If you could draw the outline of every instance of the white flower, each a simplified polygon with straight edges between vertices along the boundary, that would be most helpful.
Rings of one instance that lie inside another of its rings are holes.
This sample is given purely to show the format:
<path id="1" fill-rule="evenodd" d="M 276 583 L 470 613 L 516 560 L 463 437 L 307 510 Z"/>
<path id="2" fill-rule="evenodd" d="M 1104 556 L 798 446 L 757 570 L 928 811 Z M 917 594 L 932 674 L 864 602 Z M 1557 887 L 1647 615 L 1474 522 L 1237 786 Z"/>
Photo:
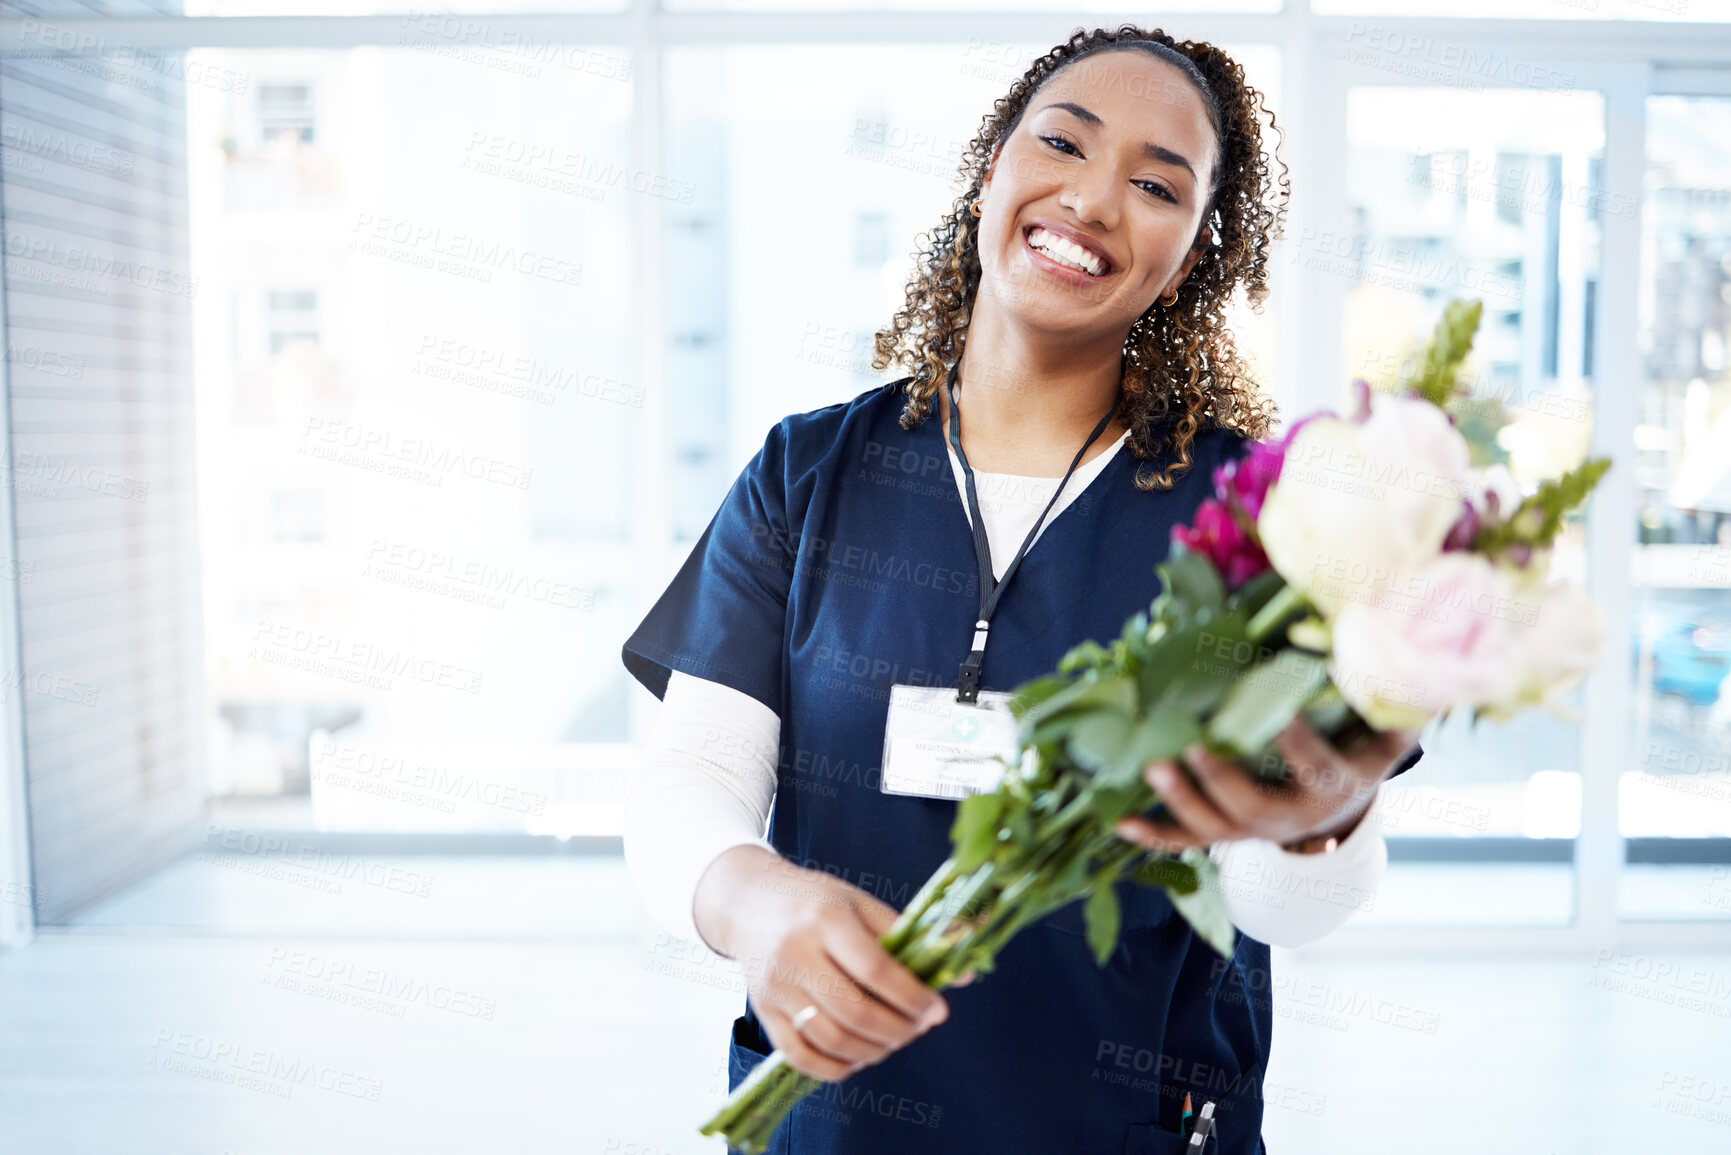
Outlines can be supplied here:
<path id="1" fill-rule="evenodd" d="M 1271 490 L 1257 521 L 1263 547 L 1275 569 L 1331 620 L 1349 602 L 1372 599 L 1391 584 L 1404 583 L 1440 552 L 1443 540 L 1460 513 L 1470 471 L 1468 446 L 1440 409 L 1421 400 L 1377 394 L 1369 419 L 1363 425 L 1329 416 L 1311 419 L 1296 432 L 1287 448 L 1280 478 Z"/>
<path id="2" fill-rule="evenodd" d="M 1569 582 L 1554 582 L 1519 592 L 1519 602 L 1527 612 L 1515 625 L 1511 694 L 1503 701 L 1490 704 L 1494 715 L 1502 718 L 1527 705 L 1555 705 L 1591 671 L 1598 661 L 1604 640 L 1600 610 L 1582 588 Z"/>
<path id="3" fill-rule="evenodd" d="M 1490 522 L 1506 521 L 1525 499 L 1519 484 L 1507 468 L 1500 464 L 1493 464 L 1474 471 L 1467 480 L 1467 495 L 1481 519 Z M 1498 499 L 1494 515 L 1490 512 L 1488 498 L 1493 495 Z"/>
<path id="4" fill-rule="evenodd" d="M 1451 551 L 1432 560 L 1398 588 L 1383 591 L 1375 600 L 1350 602 L 1334 621 L 1331 678 L 1345 699 L 1377 729 L 1415 728 L 1448 708 L 1498 705 L 1512 699 L 1524 670 L 1518 623 L 1538 616 L 1535 604 L 1521 599 L 1510 576 L 1479 555 Z"/>

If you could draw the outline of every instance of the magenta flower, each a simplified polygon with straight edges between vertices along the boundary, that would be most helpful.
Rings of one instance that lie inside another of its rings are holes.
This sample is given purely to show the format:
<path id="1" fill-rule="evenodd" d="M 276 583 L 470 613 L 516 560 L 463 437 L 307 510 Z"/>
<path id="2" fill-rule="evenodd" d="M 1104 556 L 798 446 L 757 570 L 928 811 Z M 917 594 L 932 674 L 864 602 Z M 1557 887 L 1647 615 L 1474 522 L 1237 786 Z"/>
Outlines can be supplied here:
<path id="1" fill-rule="evenodd" d="M 1470 498 L 1462 497 L 1462 511 L 1445 538 L 1442 547 L 1443 551 L 1462 551 L 1471 549 L 1481 527 L 1481 520 L 1477 509 Z M 1490 502 L 1496 502 L 1495 494 L 1490 494 Z"/>
<path id="2" fill-rule="evenodd" d="M 1255 442 L 1242 458 L 1222 464 L 1213 472 L 1214 496 L 1201 502 L 1191 525 L 1174 527 L 1173 540 L 1209 558 L 1229 590 L 1236 590 L 1271 567 L 1254 529 L 1268 491 L 1280 476 L 1288 436 L 1272 443 Z"/>

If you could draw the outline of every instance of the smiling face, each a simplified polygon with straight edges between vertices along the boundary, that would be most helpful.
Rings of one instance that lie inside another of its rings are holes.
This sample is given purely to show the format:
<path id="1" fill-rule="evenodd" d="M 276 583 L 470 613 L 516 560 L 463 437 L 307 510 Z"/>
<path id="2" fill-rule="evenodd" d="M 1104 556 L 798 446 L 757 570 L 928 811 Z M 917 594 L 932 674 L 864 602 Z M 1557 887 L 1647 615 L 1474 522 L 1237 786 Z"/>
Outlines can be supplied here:
<path id="1" fill-rule="evenodd" d="M 1019 122 L 1000 148 L 983 183 L 978 245 L 982 269 L 980 293 L 1028 328 L 1121 341 L 1132 323 L 1161 295 L 1178 286 L 1205 249 L 1195 245 L 1208 205 L 1209 181 L 1217 161 L 1216 141 L 1203 97 L 1179 68 L 1137 49 L 1098 52 L 1062 69 L 1031 97 Z"/>

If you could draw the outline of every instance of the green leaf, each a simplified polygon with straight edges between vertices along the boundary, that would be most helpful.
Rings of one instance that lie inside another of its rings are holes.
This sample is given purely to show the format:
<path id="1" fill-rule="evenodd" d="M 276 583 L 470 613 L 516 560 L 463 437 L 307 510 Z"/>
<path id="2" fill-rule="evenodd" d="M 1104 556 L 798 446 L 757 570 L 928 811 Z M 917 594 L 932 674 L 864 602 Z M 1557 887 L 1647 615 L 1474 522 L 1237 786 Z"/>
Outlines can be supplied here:
<path id="1" fill-rule="evenodd" d="M 1271 568 L 1253 578 L 1232 595 L 1232 604 L 1243 611 L 1247 618 L 1252 617 L 1267 604 L 1269 600 L 1287 584 L 1282 576 Z"/>
<path id="2" fill-rule="evenodd" d="M 951 834 L 952 843 L 955 848 L 959 867 L 964 873 L 973 871 L 991 857 L 997 845 L 997 830 L 1005 799 L 999 792 L 972 794 L 959 802 Z"/>
<path id="3" fill-rule="evenodd" d="M 1204 717 L 1225 695 L 1235 682 L 1239 674 L 1259 652 L 1257 647 L 1247 643 L 1247 623 L 1242 613 L 1233 612 L 1208 623 L 1194 634 L 1184 630 L 1174 634 L 1148 659 L 1149 663 L 1169 667 L 1169 684 L 1160 697 L 1160 706 Z"/>
<path id="4" fill-rule="evenodd" d="M 1134 725 L 1118 757 L 1098 772 L 1096 778 L 1103 786 L 1125 788 L 1133 786 L 1139 778 L 1143 767 L 1151 761 L 1175 758 L 1189 745 L 1201 736 L 1201 728 L 1195 717 L 1187 712 L 1163 706 Z"/>
<path id="5" fill-rule="evenodd" d="M 1089 809 L 1101 828 L 1110 828 L 1120 819 L 1131 813 L 1138 799 L 1144 796 L 1142 790 L 1134 784 L 1126 786 L 1115 786 L 1102 784 L 1097 781 L 1088 789 Z"/>
<path id="6" fill-rule="evenodd" d="M 1059 661 L 1058 670 L 1063 673 L 1102 666 L 1110 656 L 1110 651 L 1091 638 L 1081 642 L 1071 648 Z"/>
<path id="7" fill-rule="evenodd" d="M 1129 715 L 1135 710 L 1136 686 L 1133 679 L 1121 674 L 1100 674 L 1091 672 L 1032 706 L 1020 719 L 1020 733 L 1029 734 L 1045 721 L 1069 710 L 1107 708 Z"/>
<path id="8" fill-rule="evenodd" d="M 1020 719 L 1034 707 L 1051 698 L 1071 684 L 1071 679 L 1055 675 L 1049 675 L 1031 680 L 1016 688 L 1009 702 L 1010 711 Z"/>
<path id="9" fill-rule="evenodd" d="M 1050 895 L 1059 896 L 1070 895 L 1070 901 L 1080 897 L 1089 887 L 1088 869 L 1089 859 L 1083 855 L 1071 855 L 1060 870 L 1048 880 L 1044 888 Z"/>
<path id="10" fill-rule="evenodd" d="M 1195 893 L 1200 884 L 1195 868 L 1191 865 L 1178 859 L 1159 857 L 1150 857 L 1142 860 L 1130 871 L 1129 877 L 1138 884 L 1163 888 L 1175 894 L 1186 895 Z"/>
<path id="11" fill-rule="evenodd" d="M 1121 921 L 1120 903 L 1111 880 L 1108 876 L 1101 876 L 1096 882 L 1088 897 L 1084 909 L 1087 938 L 1097 963 L 1102 966 L 1113 952 L 1118 940 Z"/>
<path id="12" fill-rule="evenodd" d="M 1151 709 L 1160 701 L 1175 678 L 1181 674 L 1185 666 L 1199 650 L 1201 637 L 1206 627 L 1198 622 L 1173 628 L 1161 636 L 1141 663 L 1137 672 L 1138 698 L 1144 710 Z"/>
<path id="13" fill-rule="evenodd" d="M 1144 611 L 1140 611 L 1126 621 L 1120 639 L 1129 652 L 1139 658 L 1146 652 L 1148 644 L 1147 635 L 1150 624 L 1148 614 Z"/>
<path id="14" fill-rule="evenodd" d="M 1018 735 L 1025 745 L 1046 746 L 1058 742 L 1067 736 L 1076 724 L 1089 715 L 1084 713 L 1070 712 L 1059 717 L 1047 720 L 1031 727 L 1027 722 L 1023 723 Z"/>
<path id="15" fill-rule="evenodd" d="M 1176 542 L 1171 549 L 1168 560 L 1157 568 L 1166 593 L 1182 608 L 1194 614 L 1201 611 L 1218 612 L 1224 607 L 1226 593 L 1223 581 L 1213 565 L 1205 555 L 1188 550 Z"/>
<path id="16" fill-rule="evenodd" d="M 1470 351 L 1483 311 L 1482 301 L 1453 300 L 1446 306 L 1415 371 L 1402 382 L 1404 387 L 1439 407 L 1446 407 L 1456 394 L 1459 371 Z"/>
<path id="17" fill-rule="evenodd" d="M 1475 552 L 1494 554 L 1510 546 L 1548 547 L 1560 529 L 1566 516 L 1584 502 L 1613 463 L 1608 457 L 1588 460 L 1560 477 L 1543 481 L 1534 494 L 1528 497 L 1503 520 L 1483 528 L 1472 543 Z"/>
<path id="18" fill-rule="evenodd" d="M 1184 850 L 1182 858 L 1195 870 L 1198 886 L 1193 892 L 1179 893 L 1169 890 L 1168 895 L 1175 909 L 1187 921 L 1198 936 L 1224 957 L 1231 957 L 1234 946 L 1235 930 L 1228 914 L 1216 867 L 1203 849 L 1194 847 Z"/>
<path id="19" fill-rule="evenodd" d="M 1103 710 L 1088 715 L 1080 721 L 1070 733 L 1066 747 L 1072 759 L 1085 770 L 1097 771 L 1117 759 L 1131 736 L 1133 727 L 1128 717 L 1115 711 Z"/>
<path id="20" fill-rule="evenodd" d="M 1209 743 L 1243 756 L 1263 750 L 1326 681 L 1326 665 L 1321 657 L 1298 649 L 1285 649 L 1248 670 L 1232 687 L 1208 723 L 1207 732 Z"/>
<path id="21" fill-rule="evenodd" d="M 1136 684 L 1134 679 L 1124 675 L 1106 675 L 1098 678 L 1078 700 L 1077 704 L 1100 709 L 1112 710 L 1128 715 L 1133 714 L 1136 707 Z"/>

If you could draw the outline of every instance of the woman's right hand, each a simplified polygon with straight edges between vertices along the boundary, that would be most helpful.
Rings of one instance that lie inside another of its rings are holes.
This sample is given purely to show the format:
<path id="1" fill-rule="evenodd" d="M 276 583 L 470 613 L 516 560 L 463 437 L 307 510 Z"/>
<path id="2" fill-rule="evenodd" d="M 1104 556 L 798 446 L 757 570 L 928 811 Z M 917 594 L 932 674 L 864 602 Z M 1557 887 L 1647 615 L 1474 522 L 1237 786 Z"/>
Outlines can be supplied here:
<path id="1" fill-rule="evenodd" d="M 694 910 L 697 927 L 712 950 L 742 963 L 752 1004 L 770 1039 L 794 1069 L 823 1081 L 837 1081 L 881 1060 L 948 1018 L 947 1002 L 886 951 L 877 940 L 893 924 L 898 912 L 865 891 L 826 873 L 800 868 L 761 846 L 742 845 L 723 853 L 707 868 L 697 887 Z M 792 1018 L 809 1005 L 818 1009 L 798 1031 Z"/>

